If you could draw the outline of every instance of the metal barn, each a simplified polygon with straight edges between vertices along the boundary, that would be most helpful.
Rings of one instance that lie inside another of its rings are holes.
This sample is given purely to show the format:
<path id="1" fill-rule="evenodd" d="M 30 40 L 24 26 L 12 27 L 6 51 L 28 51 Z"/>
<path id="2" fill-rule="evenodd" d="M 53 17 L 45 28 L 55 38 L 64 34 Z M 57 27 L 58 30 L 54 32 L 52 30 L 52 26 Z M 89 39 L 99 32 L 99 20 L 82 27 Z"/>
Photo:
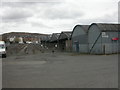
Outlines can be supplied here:
<path id="1" fill-rule="evenodd" d="M 60 35 L 60 33 L 54 33 L 51 35 L 50 42 L 50 48 L 58 48 L 58 38 Z"/>
<path id="2" fill-rule="evenodd" d="M 120 34 L 119 28 L 118 30 L 118 26 L 120 26 L 120 24 L 114 24 L 98 23 L 94 23 L 90 25 L 88 33 L 89 50 L 89 53 L 94 54 L 107 54 L 118 53 L 118 42 L 119 38 L 118 35 L 118 31 Z"/>
<path id="3" fill-rule="evenodd" d="M 72 46 L 73 52 L 84 53 L 88 53 L 88 29 L 89 25 L 76 25 L 73 30 L 72 35 Z"/>
<path id="4" fill-rule="evenodd" d="M 41 43 L 43 46 L 44 47 L 50 48 L 49 47 L 52 45 L 50 43 L 51 35 L 50 35 L 46 36 L 46 37 L 42 39 Z"/>
<path id="5" fill-rule="evenodd" d="M 68 32 L 61 32 L 61 33 L 58 39 L 59 41 L 59 50 L 62 51 L 69 51 L 67 52 L 71 51 L 72 47 L 71 42 L 71 33 L 73 32 L 69 31 L 66 31 Z"/>

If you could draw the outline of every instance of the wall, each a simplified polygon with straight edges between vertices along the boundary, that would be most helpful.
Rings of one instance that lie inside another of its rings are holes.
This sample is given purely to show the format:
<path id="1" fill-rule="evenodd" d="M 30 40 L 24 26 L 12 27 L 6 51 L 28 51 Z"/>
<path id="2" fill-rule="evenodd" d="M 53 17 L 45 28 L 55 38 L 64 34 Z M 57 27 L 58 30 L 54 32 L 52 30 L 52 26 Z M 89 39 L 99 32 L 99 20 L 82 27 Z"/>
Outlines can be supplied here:
<path id="1" fill-rule="evenodd" d="M 92 25 L 89 30 L 89 33 L 88 33 L 88 42 L 89 42 L 89 53 L 91 53 L 91 54 L 102 54 L 102 38 L 100 34 L 101 34 L 101 32 L 97 26 L 97 25 Z M 93 47 L 93 45 L 95 46 Z M 97 40 L 97 41 L 96 40 Z M 95 45 L 94 44 L 95 44 Z M 92 47 L 93 47 L 93 48 Z"/>
<path id="2" fill-rule="evenodd" d="M 65 51 L 66 49 L 66 38 L 65 40 L 63 39 L 64 40 L 59 40 L 58 42 L 58 46 L 60 51 Z"/>
<path id="3" fill-rule="evenodd" d="M 89 30 L 88 38 L 89 44 L 89 52 L 92 54 L 107 54 L 118 53 L 118 41 L 113 41 L 112 38 L 118 37 L 118 32 L 112 32 L 114 31 L 110 32 L 110 31 L 103 32 L 102 33 L 96 25 L 92 25 L 90 29 Z M 92 48 L 94 42 L 95 44 L 94 47 Z M 97 40 L 97 38 L 98 36 L 99 38 L 98 39 L 99 40 Z M 95 41 L 96 39 L 97 41 L 96 43 L 95 43 Z"/>
<path id="4" fill-rule="evenodd" d="M 66 40 L 66 51 L 68 52 L 72 51 L 72 41 L 70 40 Z"/>
<path id="5" fill-rule="evenodd" d="M 72 48 L 73 52 L 86 53 L 88 53 L 88 38 L 87 33 L 83 30 L 84 29 L 79 26 L 75 28 L 72 36 Z"/>
<path id="6" fill-rule="evenodd" d="M 103 53 L 107 54 L 116 53 L 118 52 L 118 40 L 114 41 L 113 42 L 112 38 L 118 37 L 118 32 L 105 32 L 107 37 L 102 37 L 102 48 L 103 46 L 102 50 L 103 48 Z M 105 47 L 105 51 L 104 49 Z M 103 31 L 103 33 L 104 33 L 104 32 Z"/>

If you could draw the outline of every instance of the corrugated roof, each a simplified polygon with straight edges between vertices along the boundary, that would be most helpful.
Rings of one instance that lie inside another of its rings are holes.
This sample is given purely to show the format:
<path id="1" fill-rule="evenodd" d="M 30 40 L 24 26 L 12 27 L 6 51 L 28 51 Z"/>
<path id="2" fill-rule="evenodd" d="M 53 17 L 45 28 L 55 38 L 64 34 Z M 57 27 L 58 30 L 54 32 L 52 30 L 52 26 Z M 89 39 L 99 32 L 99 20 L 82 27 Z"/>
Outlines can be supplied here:
<path id="1" fill-rule="evenodd" d="M 88 33 L 89 27 L 91 25 L 76 25 L 73 30 L 72 33 L 71 38 L 74 32 L 77 27 L 81 27 L 84 31 L 86 33 Z"/>
<path id="2" fill-rule="evenodd" d="M 59 36 L 60 36 L 60 33 L 53 33 L 51 37 L 51 42 L 57 41 Z"/>
<path id="3" fill-rule="evenodd" d="M 91 25 L 96 24 L 98 26 L 101 31 L 120 31 L 120 24 L 115 24 L 103 23 L 94 23 Z"/>
<path id="4" fill-rule="evenodd" d="M 72 31 L 65 31 L 61 32 L 61 33 L 59 37 L 59 41 L 61 39 L 70 39 L 71 37 Z M 63 38 L 63 36 L 64 36 L 64 37 Z"/>
<path id="5" fill-rule="evenodd" d="M 72 33 L 73 33 L 76 27 L 80 27 L 83 28 L 83 29 L 87 34 L 88 30 L 88 29 L 90 25 L 76 25 L 74 28 Z"/>
<path id="6" fill-rule="evenodd" d="M 89 26 L 89 25 L 80 25 L 84 30 L 87 34 Z"/>
<path id="7" fill-rule="evenodd" d="M 45 37 L 41 40 L 44 41 L 50 41 L 51 37 L 51 35 L 49 35 Z"/>
<path id="8" fill-rule="evenodd" d="M 70 38 L 71 37 L 71 33 L 73 32 L 69 31 L 68 32 L 64 32 L 62 33 L 66 34 L 67 38 Z"/>

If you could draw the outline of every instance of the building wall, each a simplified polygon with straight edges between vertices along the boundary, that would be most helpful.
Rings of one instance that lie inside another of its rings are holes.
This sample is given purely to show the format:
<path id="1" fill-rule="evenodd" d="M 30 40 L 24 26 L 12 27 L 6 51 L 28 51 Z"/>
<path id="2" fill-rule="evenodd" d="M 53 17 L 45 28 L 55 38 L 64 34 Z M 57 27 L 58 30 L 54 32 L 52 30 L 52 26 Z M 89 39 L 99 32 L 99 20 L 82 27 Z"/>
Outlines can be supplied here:
<path id="1" fill-rule="evenodd" d="M 67 39 L 62 39 L 64 40 L 59 40 L 58 45 L 59 50 L 62 51 L 68 52 L 72 51 L 72 41 Z"/>
<path id="2" fill-rule="evenodd" d="M 66 40 L 66 51 L 70 52 L 71 50 L 72 52 L 72 44 L 71 40 Z"/>
<path id="3" fill-rule="evenodd" d="M 118 35 L 119 38 L 118 43 L 118 51 L 120 54 L 120 32 L 119 30 Z"/>
<path id="4" fill-rule="evenodd" d="M 101 32 L 97 26 L 96 25 L 92 25 L 89 30 L 88 38 L 89 46 L 89 52 L 92 54 L 108 54 L 117 53 L 118 51 L 118 41 L 113 41 L 112 38 L 118 37 L 118 32 L 111 32 L 107 31 L 105 32 Z M 95 43 L 94 47 L 93 46 L 94 42 Z M 96 44 L 95 42 L 97 40 Z"/>
<path id="5" fill-rule="evenodd" d="M 66 49 L 66 40 L 59 40 L 58 45 L 60 51 L 65 51 Z"/>
<path id="6" fill-rule="evenodd" d="M 72 48 L 73 52 L 86 53 L 88 53 L 88 36 L 86 32 L 79 26 L 75 28 L 73 33 L 72 36 Z"/>
<path id="7" fill-rule="evenodd" d="M 113 42 L 112 38 L 118 37 L 118 32 L 103 32 L 101 33 L 106 33 L 106 36 L 108 37 L 102 37 L 102 48 L 103 46 L 102 50 L 103 48 L 103 53 L 107 54 L 112 53 L 117 53 L 118 51 L 118 40 L 114 41 Z M 104 49 L 105 47 L 105 51 Z"/>
<path id="8" fill-rule="evenodd" d="M 102 41 L 101 32 L 97 26 L 96 25 L 92 25 L 89 29 L 88 36 L 89 50 L 89 53 L 94 54 L 102 54 Z M 93 48 L 93 46 L 94 46 L 94 47 Z"/>

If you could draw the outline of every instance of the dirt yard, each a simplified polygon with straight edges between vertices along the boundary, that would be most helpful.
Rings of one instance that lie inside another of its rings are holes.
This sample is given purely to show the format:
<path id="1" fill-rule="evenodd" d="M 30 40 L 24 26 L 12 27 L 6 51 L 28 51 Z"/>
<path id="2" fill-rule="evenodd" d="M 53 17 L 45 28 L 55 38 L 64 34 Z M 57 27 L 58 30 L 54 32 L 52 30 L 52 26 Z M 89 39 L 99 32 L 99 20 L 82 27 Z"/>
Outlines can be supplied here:
<path id="1" fill-rule="evenodd" d="M 55 52 L 54 54 L 50 52 L 48 53 L 44 52 L 46 53 L 27 54 L 23 55 L 16 55 L 10 56 L 10 55 L 2 60 L 3 68 L 3 82 L 2 84 L 3 88 L 117 88 L 118 86 L 118 55 L 77 55 L 70 53 L 61 53 Z"/>

